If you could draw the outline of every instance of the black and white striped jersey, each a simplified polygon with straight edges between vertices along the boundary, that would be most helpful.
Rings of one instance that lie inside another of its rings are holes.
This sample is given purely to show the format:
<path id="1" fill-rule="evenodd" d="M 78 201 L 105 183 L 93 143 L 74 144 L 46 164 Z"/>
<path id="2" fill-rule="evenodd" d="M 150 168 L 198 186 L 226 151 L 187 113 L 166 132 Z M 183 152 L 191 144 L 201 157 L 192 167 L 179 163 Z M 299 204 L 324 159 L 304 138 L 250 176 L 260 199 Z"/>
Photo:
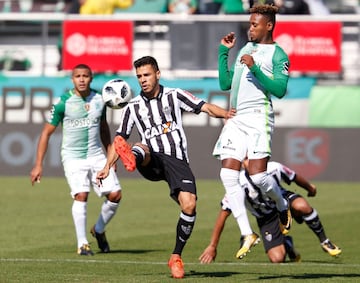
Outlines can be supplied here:
<path id="1" fill-rule="evenodd" d="M 166 154 L 177 158 L 189 162 L 187 150 L 187 142 L 182 123 L 182 114 L 184 111 L 199 114 L 205 101 L 195 96 L 188 92 L 178 88 L 169 88 L 161 85 L 159 95 L 153 99 L 149 99 L 142 93 L 131 100 L 122 112 L 121 122 L 117 131 L 117 135 L 120 135 L 126 139 L 128 139 L 135 124 L 140 135 L 142 143 L 147 145 L 152 151 Z"/>

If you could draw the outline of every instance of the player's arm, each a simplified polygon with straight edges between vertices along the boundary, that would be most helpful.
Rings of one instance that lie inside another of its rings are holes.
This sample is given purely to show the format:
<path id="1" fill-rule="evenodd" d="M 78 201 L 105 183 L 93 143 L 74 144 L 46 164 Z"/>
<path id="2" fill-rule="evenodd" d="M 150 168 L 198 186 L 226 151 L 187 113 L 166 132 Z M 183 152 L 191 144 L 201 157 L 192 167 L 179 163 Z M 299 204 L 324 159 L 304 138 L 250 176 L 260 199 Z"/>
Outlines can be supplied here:
<path id="1" fill-rule="evenodd" d="M 221 209 L 216 220 L 209 245 L 208 245 L 200 256 L 199 259 L 201 263 L 206 264 L 210 263 L 215 260 L 217 253 L 217 248 L 220 238 L 222 232 L 224 228 L 226 220 L 230 214 L 230 212 L 226 210 Z"/>
<path id="2" fill-rule="evenodd" d="M 204 103 L 201 108 L 201 111 L 207 113 L 209 116 L 217 118 L 223 118 L 228 119 L 236 115 L 236 110 L 234 109 L 226 110 L 214 104 L 208 103 Z"/>
<path id="3" fill-rule="evenodd" d="M 105 114 L 103 114 L 100 124 L 100 135 L 101 141 L 106 151 L 107 152 L 111 145 L 111 137 L 109 125 L 108 125 Z M 106 107 L 104 107 L 104 111 L 106 111 Z"/>
<path id="4" fill-rule="evenodd" d="M 233 75 L 233 70 L 228 68 L 228 60 L 229 52 L 230 48 L 222 44 L 219 46 L 218 53 L 218 69 L 219 83 L 221 90 L 229 90 L 231 87 Z"/>
<path id="5" fill-rule="evenodd" d="M 294 179 L 293 182 L 294 182 L 299 186 L 305 189 L 308 193 L 307 195 L 310 197 L 313 196 L 315 196 L 317 191 L 316 190 L 316 186 L 313 184 L 312 184 L 306 179 L 302 176 L 298 174 L 296 174 Z"/>
<path id="6" fill-rule="evenodd" d="M 56 126 L 53 125 L 47 122 L 44 126 L 39 139 L 37 149 L 36 158 L 34 166 L 30 174 L 30 179 L 33 186 L 35 182 L 40 182 L 40 181 L 42 174 L 43 166 L 43 162 L 45 155 L 47 151 L 49 139 L 56 129 Z"/>
<path id="7" fill-rule="evenodd" d="M 276 49 L 275 53 L 273 57 L 273 66 L 274 64 L 273 72 L 273 76 L 269 77 L 265 74 L 263 72 L 258 65 L 254 64 L 247 64 L 250 70 L 255 76 L 263 87 L 269 92 L 278 98 L 282 98 L 286 93 L 289 76 L 288 72 L 289 70 L 289 63 L 288 58 L 280 49 Z M 249 56 L 251 55 L 246 55 Z"/>

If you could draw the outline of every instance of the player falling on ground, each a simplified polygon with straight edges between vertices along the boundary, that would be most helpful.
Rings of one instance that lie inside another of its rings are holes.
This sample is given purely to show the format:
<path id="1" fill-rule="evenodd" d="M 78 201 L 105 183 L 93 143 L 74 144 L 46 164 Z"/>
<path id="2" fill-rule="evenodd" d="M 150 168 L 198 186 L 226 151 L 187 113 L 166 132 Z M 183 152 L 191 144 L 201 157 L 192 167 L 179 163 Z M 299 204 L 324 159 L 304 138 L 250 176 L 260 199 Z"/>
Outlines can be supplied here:
<path id="1" fill-rule="evenodd" d="M 248 209 L 256 218 L 266 252 L 271 262 L 277 263 L 284 261 L 287 253 L 291 261 L 300 261 L 300 255 L 294 248 L 291 236 L 284 236 L 279 229 L 279 219 L 274 202 L 262 194 L 260 189 L 254 186 L 246 170 L 242 170 L 240 176 L 240 182 L 246 195 L 246 205 Z M 308 227 L 312 230 L 319 240 L 322 249 L 330 255 L 335 257 L 341 254 L 341 249 L 331 242 L 327 237 L 319 216 L 316 210 L 300 195 L 287 190 L 282 187 L 282 194 L 289 199 L 291 213 L 295 220 L 300 224 L 305 222 Z M 280 163 L 276 162 L 268 162 L 268 171 L 277 183 L 283 182 L 289 185 L 293 182 L 308 192 L 308 196 L 312 197 L 316 195 L 316 187 L 294 171 Z M 220 211 L 214 227 L 210 243 L 199 258 L 202 263 L 209 263 L 215 259 L 217 252 L 217 248 L 220 238 L 221 233 L 224 227 L 227 217 L 231 214 L 231 210 L 229 206 L 229 195 L 225 195 L 222 201 L 222 207 Z M 240 249 L 235 256 L 242 259 L 246 254 L 239 255 L 242 246 L 243 236 L 240 241 Z M 242 164 L 246 168 L 248 164 L 246 159 Z"/>

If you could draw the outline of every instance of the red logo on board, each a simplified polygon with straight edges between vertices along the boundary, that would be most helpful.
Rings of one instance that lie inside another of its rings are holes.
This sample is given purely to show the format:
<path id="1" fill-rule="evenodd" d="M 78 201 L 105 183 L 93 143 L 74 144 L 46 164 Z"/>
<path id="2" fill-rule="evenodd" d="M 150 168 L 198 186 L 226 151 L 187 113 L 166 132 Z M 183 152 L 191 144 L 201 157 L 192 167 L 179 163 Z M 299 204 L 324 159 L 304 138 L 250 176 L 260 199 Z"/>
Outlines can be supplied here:
<path id="1" fill-rule="evenodd" d="M 322 173 L 327 167 L 329 160 L 329 139 L 328 134 L 324 131 L 312 129 L 303 129 L 301 130 L 296 130 L 289 132 L 286 137 L 286 165 L 298 172 L 305 177 L 311 179 Z"/>
<path id="2" fill-rule="evenodd" d="M 105 72 L 110 71 L 114 72 L 132 69 L 132 54 L 133 32 L 133 23 L 126 21 L 73 21 L 69 20 L 63 22 L 63 69 L 70 70 L 76 65 L 80 63 L 88 64 L 94 72 Z"/>

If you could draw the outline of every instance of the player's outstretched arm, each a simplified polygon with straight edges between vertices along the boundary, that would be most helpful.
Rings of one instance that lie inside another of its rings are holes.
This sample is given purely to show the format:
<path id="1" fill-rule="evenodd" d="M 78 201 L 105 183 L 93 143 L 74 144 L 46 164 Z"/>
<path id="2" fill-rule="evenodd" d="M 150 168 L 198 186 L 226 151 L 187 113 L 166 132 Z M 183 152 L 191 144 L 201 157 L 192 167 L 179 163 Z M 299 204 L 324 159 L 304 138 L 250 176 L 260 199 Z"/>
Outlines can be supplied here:
<path id="1" fill-rule="evenodd" d="M 224 228 L 226 220 L 230 214 L 230 212 L 221 209 L 216 220 L 213 230 L 210 243 L 205 249 L 199 258 L 199 261 L 204 264 L 208 264 L 215 260 L 217 253 L 217 248 L 220 238 L 222 232 Z"/>
<path id="2" fill-rule="evenodd" d="M 35 182 L 39 183 L 41 179 L 43 166 L 43 161 L 48 147 L 48 143 L 51 136 L 56 129 L 56 126 L 54 126 L 48 123 L 47 122 L 44 126 L 38 142 L 38 146 L 37 148 L 35 164 L 30 173 L 30 181 L 33 186 Z"/>
<path id="3" fill-rule="evenodd" d="M 296 174 L 294 181 L 297 185 L 305 189 L 308 193 L 307 195 L 310 197 L 315 196 L 317 192 L 316 187 L 314 184 L 312 184 L 306 179 L 302 176 L 298 174 Z"/>
<path id="4" fill-rule="evenodd" d="M 209 116 L 217 118 L 223 118 L 228 119 L 236 115 L 236 110 L 234 109 L 226 110 L 214 104 L 208 103 L 206 103 L 202 106 L 201 111 L 207 113 Z"/>
<path id="5" fill-rule="evenodd" d="M 119 157 L 115 150 L 114 145 L 115 144 L 110 144 L 112 145 L 108 147 L 107 156 L 107 161 L 103 169 L 97 173 L 97 178 L 96 176 L 97 181 L 97 185 L 100 186 L 102 182 L 102 180 L 106 178 L 109 174 L 110 168 L 115 165 L 115 164 Z"/>

